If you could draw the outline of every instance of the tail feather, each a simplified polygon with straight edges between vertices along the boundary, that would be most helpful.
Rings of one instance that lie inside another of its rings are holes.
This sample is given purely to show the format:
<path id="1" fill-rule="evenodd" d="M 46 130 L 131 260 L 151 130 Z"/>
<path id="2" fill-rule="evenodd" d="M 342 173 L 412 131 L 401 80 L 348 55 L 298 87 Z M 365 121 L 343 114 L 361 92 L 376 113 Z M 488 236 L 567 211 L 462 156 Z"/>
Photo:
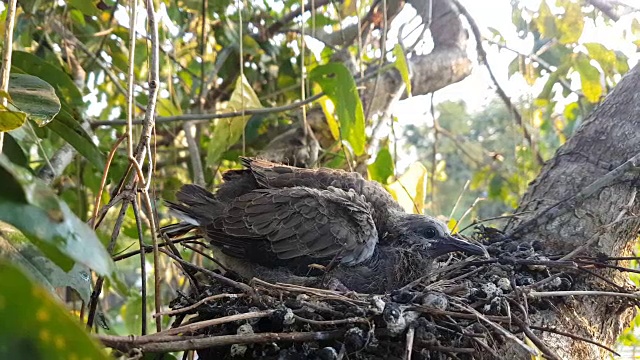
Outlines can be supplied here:
<path id="1" fill-rule="evenodd" d="M 165 201 L 166 206 L 168 207 L 171 214 L 183 222 L 176 225 L 182 226 L 181 229 L 189 227 L 193 228 L 206 225 L 212 222 L 218 214 L 222 213 L 224 206 L 216 197 L 215 195 L 198 185 L 189 184 L 184 186 L 176 193 L 177 201 Z"/>

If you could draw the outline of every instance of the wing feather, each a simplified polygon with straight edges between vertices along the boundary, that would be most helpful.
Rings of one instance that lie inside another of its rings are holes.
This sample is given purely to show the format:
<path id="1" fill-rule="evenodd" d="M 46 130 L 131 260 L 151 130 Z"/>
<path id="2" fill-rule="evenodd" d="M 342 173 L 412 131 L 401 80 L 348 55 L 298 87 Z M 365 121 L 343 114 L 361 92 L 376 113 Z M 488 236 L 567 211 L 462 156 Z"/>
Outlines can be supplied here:
<path id="1" fill-rule="evenodd" d="M 301 187 L 292 187 L 279 189 L 257 189 L 241 196 L 230 202 L 219 218 L 206 228 L 209 239 L 215 244 L 243 248 L 244 254 L 250 254 L 253 260 L 274 255 L 283 260 L 307 257 L 318 259 L 338 257 L 348 264 L 355 264 L 369 258 L 372 254 L 378 239 L 378 234 L 371 215 L 371 206 L 364 198 L 353 191 L 345 191 L 337 188 L 317 189 Z M 266 241 L 267 247 L 255 247 L 256 241 Z M 272 254 L 260 254 L 259 251 L 267 251 Z M 235 253 L 241 253 L 235 249 Z"/>

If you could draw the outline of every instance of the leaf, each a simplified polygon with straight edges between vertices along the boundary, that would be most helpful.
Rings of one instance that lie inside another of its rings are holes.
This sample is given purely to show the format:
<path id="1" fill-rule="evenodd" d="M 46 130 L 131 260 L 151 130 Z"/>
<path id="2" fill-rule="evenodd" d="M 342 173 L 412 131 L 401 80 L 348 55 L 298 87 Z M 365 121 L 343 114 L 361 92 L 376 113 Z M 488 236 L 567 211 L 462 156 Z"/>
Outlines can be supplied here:
<path id="1" fill-rule="evenodd" d="M 0 259 L 0 313 L 0 359 L 87 359 L 108 360 L 107 356 L 100 346 L 86 331 L 77 319 L 72 317 L 64 306 L 52 298 L 48 292 L 40 286 L 35 284 L 19 270 L 5 260 Z"/>
<path id="2" fill-rule="evenodd" d="M 555 37 L 557 33 L 556 24 L 556 20 L 547 3 L 546 0 L 542 0 L 538 12 L 538 17 L 534 21 L 535 25 L 542 36 L 544 38 L 550 39 Z"/>
<path id="3" fill-rule="evenodd" d="M 607 48 L 603 45 L 599 43 L 584 43 L 583 45 L 587 48 L 590 57 L 594 60 L 598 62 L 605 73 L 610 76 L 613 75 L 615 70 L 617 61 L 615 52 Z"/>
<path id="4" fill-rule="evenodd" d="M 27 114 L 23 112 L 19 111 L 13 111 L 6 109 L 0 109 L 0 132 L 5 132 L 13 130 L 18 128 L 22 126 L 26 120 Z"/>
<path id="5" fill-rule="evenodd" d="M 587 100 L 592 103 L 598 103 L 603 93 L 603 90 L 600 79 L 600 73 L 597 68 L 596 68 L 590 64 L 590 60 L 584 55 L 578 54 L 579 55 L 574 57 L 574 68 L 580 75 L 582 91 Z"/>
<path id="6" fill-rule="evenodd" d="M 85 108 L 85 103 L 82 95 L 69 75 L 60 68 L 51 64 L 32 54 L 21 51 L 14 51 L 12 55 L 12 67 L 21 70 L 20 72 L 35 76 L 47 82 L 54 88 L 57 95 L 60 100 L 67 103 L 73 108 Z"/>
<path id="7" fill-rule="evenodd" d="M 580 38 L 582 34 L 584 26 L 584 19 L 581 8 L 581 4 L 574 2 L 566 1 L 563 3 L 565 10 L 564 14 L 556 21 L 556 26 L 559 33 L 559 44 L 572 44 L 577 42 Z"/>
<path id="8" fill-rule="evenodd" d="M 102 13 L 96 6 L 96 1 L 92 0 L 67 0 L 67 3 L 71 6 L 79 10 L 84 14 L 90 16 L 98 16 Z"/>
<path id="9" fill-rule="evenodd" d="M 387 145 L 386 147 L 381 148 L 378 153 L 374 162 L 368 166 L 368 170 L 370 178 L 383 184 L 387 183 L 390 177 L 394 175 L 394 164 L 392 156 Z"/>
<path id="10" fill-rule="evenodd" d="M 416 213 L 421 214 L 424 209 L 424 203 L 426 192 L 427 177 L 428 173 L 426 168 L 421 163 L 417 162 L 412 164 L 408 170 L 400 177 L 388 186 L 387 188 L 398 202 L 404 209 L 407 213 Z"/>
<path id="11" fill-rule="evenodd" d="M 340 140 L 340 133 L 339 124 L 333 115 L 335 110 L 335 106 L 333 102 L 326 96 L 322 96 L 318 101 L 320 104 L 326 119 L 332 137 L 336 140 Z M 318 84 L 314 84 L 314 89 L 317 94 L 322 91 Z"/>
<path id="12" fill-rule="evenodd" d="M 215 166 L 223 153 L 240 139 L 250 116 L 235 116 L 237 117 L 218 119 L 213 132 L 212 140 L 209 144 L 207 156 L 207 165 L 211 166 Z M 240 76 L 236 82 L 235 88 L 227 105 L 227 112 L 234 112 L 241 111 L 244 105 L 244 110 L 263 108 L 255 92 L 244 76 Z"/>
<path id="13" fill-rule="evenodd" d="M 524 56 L 522 55 L 517 55 L 510 63 L 508 66 L 508 77 L 510 78 L 516 73 L 522 71 L 521 69 L 524 69 Z"/>
<path id="14" fill-rule="evenodd" d="M 412 92 L 411 83 L 408 64 L 404 50 L 400 44 L 396 44 L 392 52 L 396 58 L 394 62 L 394 67 L 399 71 L 404 82 L 406 87 L 408 97 L 411 97 Z"/>
<path id="15" fill-rule="evenodd" d="M 142 306 L 142 296 L 139 294 L 130 294 L 127 299 L 126 303 L 121 306 L 120 311 L 120 315 L 129 334 L 141 334 L 142 322 L 141 310 Z"/>
<path id="16" fill-rule="evenodd" d="M 28 159 L 24 151 L 11 133 L 6 133 L 4 136 L 4 141 L 2 147 L 2 153 L 6 155 L 14 164 L 24 167 L 28 167 Z"/>
<path id="17" fill-rule="evenodd" d="M 65 272 L 33 245 L 21 234 L 12 228 L 0 223 L 0 256 L 9 259 L 17 265 L 31 277 L 45 287 L 53 294 L 55 294 L 55 288 L 66 287 L 68 286 L 74 289 L 87 304 L 91 293 L 91 286 L 89 269 L 80 264 L 75 264 L 69 272 Z"/>
<path id="18" fill-rule="evenodd" d="M 25 113 L 40 126 L 46 125 L 57 115 L 61 107 L 60 101 L 56 95 L 55 91 L 52 86 L 45 81 L 35 76 L 24 74 L 10 74 L 9 87 L 8 91 L 11 97 L 11 104 L 21 111 Z"/>
<path id="19" fill-rule="evenodd" d="M 93 230 L 76 216 L 63 201 L 59 200 L 52 190 L 26 170 L 11 163 L 4 155 L 0 155 L 0 174 L 3 180 L 3 185 L 0 190 L 0 221 L 4 221 L 14 226 L 24 234 L 37 246 L 48 255 L 55 249 L 65 256 L 89 267 L 101 275 L 110 276 L 114 274 L 114 265 L 109 255 Z M 65 258 L 55 257 L 53 261 L 64 270 L 70 270 L 70 265 Z"/>
<path id="20" fill-rule="evenodd" d="M 340 125 L 340 134 L 343 140 L 346 140 L 351 146 L 356 155 L 363 155 L 365 148 L 365 134 L 364 113 L 361 101 L 353 78 L 344 64 L 340 63 L 332 63 L 324 65 L 318 66 L 310 72 L 309 79 L 319 84 L 323 91 L 335 105 L 336 114 Z"/>
<path id="21" fill-rule="evenodd" d="M 67 110 L 64 104 L 62 109 L 60 112 L 46 127 L 54 132 L 67 142 L 98 169 L 103 169 L 105 156 L 104 155 L 93 141 L 89 135 Z"/>

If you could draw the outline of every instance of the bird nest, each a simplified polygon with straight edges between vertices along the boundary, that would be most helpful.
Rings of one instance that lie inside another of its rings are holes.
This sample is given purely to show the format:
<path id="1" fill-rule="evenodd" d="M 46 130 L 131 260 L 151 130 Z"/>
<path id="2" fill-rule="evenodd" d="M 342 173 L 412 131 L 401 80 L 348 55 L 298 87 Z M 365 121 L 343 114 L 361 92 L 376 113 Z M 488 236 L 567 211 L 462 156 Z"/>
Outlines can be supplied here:
<path id="1" fill-rule="evenodd" d="M 162 352 L 196 350 L 201 359 L 461 359 L 500 358 L 497 349 L 509 341 L 530 354 L 542 354 L 551 359 L 559 357 L 540 340 L 542 332 L 552 332 L 581 341 L 587 341 L 615 353 L 610 349 L 591 340 L 555 329 L 536 326 L 529 320 L 540 312 L 554 309 L 579 293 L 574 289 L 588 277 L 598 276 L 587 268 L 595 266 L 618 267 L 607 263 L 607 259 L 550 257 L 541 253 L 542 247 L 537 243 L 508 241 L 495 229 L 480 227 L 473 237 L 485 245 L 491 257 L 487 259 L 450 255 L 441 260 L 434 270 L 413 282 L 388 294 L 363 294 L 351 292 L 340 292 L 281 283 L 270 283 L 257 279 L 244 281 L 190 264 L 169 252 L 164 252 L 177 261 L 193 279 L 197 271 L 212 279 L 211 283 L 187 294 L 180 293 L 170 304 L 172 310 L 158 315 L 174 317 L 171 329 L 119 343 L 103 342 L 122 351 Z M 622 300 L 635 301 L 616 285 Z M 599 279 L 603 289 L 611 288 L 606 279 Z"/>

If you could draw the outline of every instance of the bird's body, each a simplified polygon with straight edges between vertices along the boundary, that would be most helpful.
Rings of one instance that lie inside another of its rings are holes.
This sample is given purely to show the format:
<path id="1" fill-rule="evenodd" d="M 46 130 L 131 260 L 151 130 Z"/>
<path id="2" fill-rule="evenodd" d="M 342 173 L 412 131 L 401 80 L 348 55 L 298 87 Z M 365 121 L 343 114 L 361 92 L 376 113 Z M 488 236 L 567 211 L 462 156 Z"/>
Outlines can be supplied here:
<path id="1" fill-rule="evenodd" d="M 323 273 L 312 264 L 324 266 L 330 276 L 352 290 L 363 292 L 381 292 L 400 286 L 425 274 L 436 256 L 458 250 L 481 255 L 484 251 L 481 247 L 451 237 L 445 225 L 430 217 L 405 213 L 400 206 L 380 184 L 365 180 L 360 174 L 330 169 L 302 169 L 249 158 L 242 158 L 246 169 L 228 171 L 224 176 L 225 181 L 214 194 L 196 185 L 185 185 L 177 194 L 177 202 L 168 202 L 168 206 L 183 222 L 164 229 L 170 237 L 198 227 L 207 239 L 225 255 L 226 265 L 245 277 L 257 276 L 265 280 L 300 283 L 312 282 Z"/>

